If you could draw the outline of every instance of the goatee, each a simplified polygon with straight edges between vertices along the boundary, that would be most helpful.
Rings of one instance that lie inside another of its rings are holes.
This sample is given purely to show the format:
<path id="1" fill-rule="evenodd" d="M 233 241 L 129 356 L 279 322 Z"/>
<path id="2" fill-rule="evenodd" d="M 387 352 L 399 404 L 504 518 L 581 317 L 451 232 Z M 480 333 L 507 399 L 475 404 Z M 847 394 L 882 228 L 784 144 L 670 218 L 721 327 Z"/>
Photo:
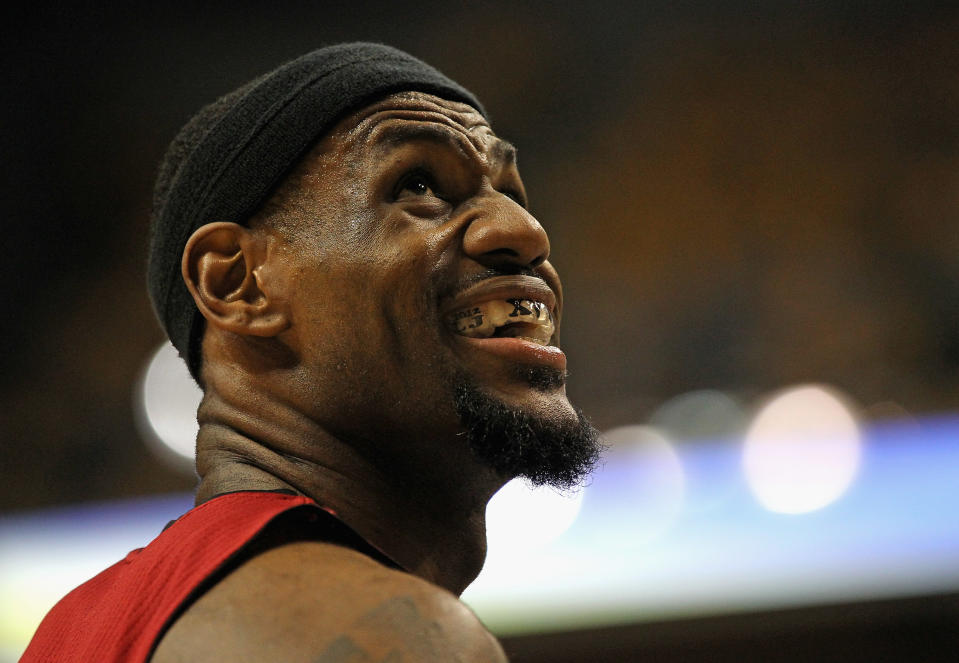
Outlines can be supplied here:
<path id="1" fill-rule="evenodd" d="M 535 486 L 546 485 L 565 490 L 581 484 L 596 465 L 603 449 L 597 431 L 579 409 L 575 409 L 577 420 L 559 419 L 530 413 L 520 408 L 510 406 L 484 392 L 466 376 L 460 376 L 454 383 L 455 406 L 473 451 L 495 471 L 503 476 L 525 478 Z M 546 392 L 561 386 L 565 380 L 565 374 L 551 369 L 523 368 L 523 377 L 531 387 Z"/>

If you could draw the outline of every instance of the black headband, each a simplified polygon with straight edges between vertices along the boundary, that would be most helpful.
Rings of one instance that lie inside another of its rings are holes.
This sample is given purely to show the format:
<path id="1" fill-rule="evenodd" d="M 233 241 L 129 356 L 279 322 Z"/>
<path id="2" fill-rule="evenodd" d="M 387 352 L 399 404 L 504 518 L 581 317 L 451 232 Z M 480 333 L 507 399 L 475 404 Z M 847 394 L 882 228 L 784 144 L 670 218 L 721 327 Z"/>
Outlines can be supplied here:
<path id="1" fill-rule="evenodd" d="M 470 92 L 425 63 L 397 49 L 380 44 L 354 43 L 331 46 L 313 51 L 258 78 L 201 110 L 177 135 L 162 162 L 154 196 L 148 266 L 148 290 L 157 315 L 175 347 L 186 360 L 192 375 L 198 379 L 201 358 L 200 343 L 205 323 L 181 277 L 181 256 L 187 240 L 198 227 L 217 220 L 244 223 L 264 204 L 278 184 L 308 150 L 343 116 L 393 92 L 419 91 L 470 104 L 485 115 L 484 109 Z"/>

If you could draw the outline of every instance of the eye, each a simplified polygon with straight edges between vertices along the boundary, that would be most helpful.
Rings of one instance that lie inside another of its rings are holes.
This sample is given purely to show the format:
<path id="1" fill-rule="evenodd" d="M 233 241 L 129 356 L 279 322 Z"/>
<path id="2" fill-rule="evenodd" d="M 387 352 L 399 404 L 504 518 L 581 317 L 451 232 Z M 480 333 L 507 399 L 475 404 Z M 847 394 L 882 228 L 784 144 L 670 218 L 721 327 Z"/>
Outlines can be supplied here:
<path id="1" fill-rule="evenodd" d="M 432 179 L 427 173 L 417 170 L 403 177 L 399 182 L 395 191 L 395 197 L 398 199 L 408 195 L 417 196 L 436 195 L 435 186 Z"/>

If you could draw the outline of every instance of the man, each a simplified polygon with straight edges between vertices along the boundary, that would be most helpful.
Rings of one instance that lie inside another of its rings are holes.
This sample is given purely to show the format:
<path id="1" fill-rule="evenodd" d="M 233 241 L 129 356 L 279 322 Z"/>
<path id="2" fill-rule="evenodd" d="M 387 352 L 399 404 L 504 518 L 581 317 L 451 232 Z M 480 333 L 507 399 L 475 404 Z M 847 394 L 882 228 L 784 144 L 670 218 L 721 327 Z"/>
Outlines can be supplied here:
<path id="1" fill-rule="evenodd" d="M 204 390 L 197 444 L 198 504 L 147 546 L 71 593 L 46 617 L 23 661 L 504 661 L 501 647 L 457 597 L 482 568 L 486 548 L 484 514 L 487 500 L 513 476 L 566 487 L 580 481 L 598 456 L 594 431 L 564 395 L 565 357 L 557 344 L 562 295 L 545 231 L 529 211 L 513 147 L 494 134 L 476 97 L 434 69 L 406 54 L 378 44 L 347 44 L 318 50 L 265 75 L 201 111 L 174 141 L 161 169 L 155 204 L 148 285 L 159 317 Z"/>

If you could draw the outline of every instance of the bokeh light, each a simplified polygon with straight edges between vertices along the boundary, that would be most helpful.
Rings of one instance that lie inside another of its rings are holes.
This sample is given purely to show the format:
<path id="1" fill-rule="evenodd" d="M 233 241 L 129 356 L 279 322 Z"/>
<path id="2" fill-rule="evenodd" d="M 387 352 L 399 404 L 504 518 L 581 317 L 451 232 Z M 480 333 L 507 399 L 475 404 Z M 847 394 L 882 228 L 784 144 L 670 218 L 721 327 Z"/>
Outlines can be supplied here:
<path id="1" fill-rule="evenodd" d="M 164 459 L 179 467 L 192 468 L 198 425 L 196 419 L 196 411 L 202 397 L 202 392 L 192 378 L 184 362 L 170 343 L 166 342 L 158 348 L 150 358 L 136 392 L 134 409 L 137 415 L 137 424 L 141 434 L 150 446 Z"/>
<path id="2" fill-rule="evenodd" d="M 781 513 L 798 514 L 818 510 L 837 500 L 850 486 L 858 470 L 861 456 L 861 434 L 852 408 L 844 397 L 833 389 L 820 385 L 803 385 L 778 392 L 758 411 L 745 436 L 743 456 L 743 466 L 748 484 L 756 499 L 767 509 Z"/>
<path id="3" fill-rule="evenodd" d="M 667 435 L 652 426 L 632 425 L 611 429 L 602 435 L 610 447 L 605 456 L 605 464 L 595 472 L 584 502 L 584 529 L 576 530 L 582 540 L 594 543 L 599 540 L 608 540 L 610 545 L 617 545 L 622 541 L 629 541 L 631 545 L 642 545 L 658 537 L 674 522 L 683 505 L 685 490 L 685 473 L 674 445 Z"/>
<path id="4" fill-rule="evenodd" d="M 494 495 L 487 507 L 487 528 L 488 546 L 492 555 L 508 549 L 535 549 L 550 543 L 561 535 L 572 525 L 580 510 L 583 499 L 583 490 L 560 492 L 547 486 L 533 487 L 521 479 L 513 479 Z"/>
<path id="5" fill-rule="evenodd" d="M 734 435 L 740 433 L 746 424 L 747 416 L 743 407 L 735 397 L 722 391 L 709 389 L 689 392 L 673 397 L 661 405 L 649 418 L 649 424 L 664 431 L 675 439 L 712 439 Z"/>

